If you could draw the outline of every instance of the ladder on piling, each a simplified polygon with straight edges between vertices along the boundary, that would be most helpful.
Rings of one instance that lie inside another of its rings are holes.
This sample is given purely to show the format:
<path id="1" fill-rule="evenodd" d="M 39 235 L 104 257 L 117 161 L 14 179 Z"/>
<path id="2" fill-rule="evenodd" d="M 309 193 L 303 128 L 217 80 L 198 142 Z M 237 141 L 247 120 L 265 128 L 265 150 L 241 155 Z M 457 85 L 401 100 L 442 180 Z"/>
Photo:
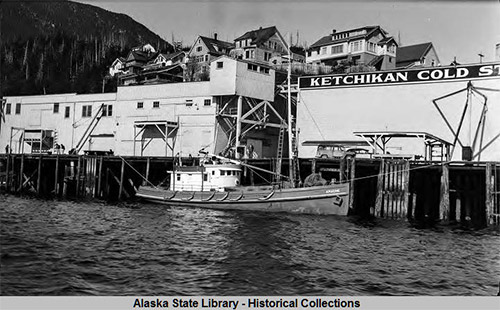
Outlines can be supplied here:
<path id="1" fill-rule="evenodd" d="M 278 143 L 276 163 L 276 173 L 274 176 L 274 181 L 278 184 L 281 180 L 281 172 L 283 153 L 284 143 L 285 125 L 285 124 L 282 120 L 278 138 Z"/>
<path id="2" fill-rule="evenodd" d="M 292 118 L 290 126 L 291 128 L 292 154 L 288 155 L 291 156 L 292 162 L 292 170 L 293 174 L 290 177 L 296 187 L 297 183 L 301 183 L 300 174 L 300 167 L 298 155 L 297 135 L 296 130 L 296 123 L 294 119 Z"/>

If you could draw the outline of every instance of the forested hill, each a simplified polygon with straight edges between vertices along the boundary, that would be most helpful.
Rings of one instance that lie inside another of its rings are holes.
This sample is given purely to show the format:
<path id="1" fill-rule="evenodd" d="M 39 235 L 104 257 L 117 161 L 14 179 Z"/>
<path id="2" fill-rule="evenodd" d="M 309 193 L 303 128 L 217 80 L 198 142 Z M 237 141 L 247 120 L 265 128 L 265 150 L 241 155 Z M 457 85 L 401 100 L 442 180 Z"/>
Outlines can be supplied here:
<path id="1" fill-rule="evenodd" d="M 2 92 L 3 96 L 71 92 L 86 93 L 101 92 L 104 79 L 105 91 L 114 91 L 117 82 L 106 78 L 107 69 L 117 57 L 125 57 L 132 47 L 148 43 L 161 52 L 172 52 L 172 46 L 147 28 L 126 15 L 114 13 L 91 5 L 68 1 L 4 1 L 0 3 L 1 33 L 1 70 Z"/>

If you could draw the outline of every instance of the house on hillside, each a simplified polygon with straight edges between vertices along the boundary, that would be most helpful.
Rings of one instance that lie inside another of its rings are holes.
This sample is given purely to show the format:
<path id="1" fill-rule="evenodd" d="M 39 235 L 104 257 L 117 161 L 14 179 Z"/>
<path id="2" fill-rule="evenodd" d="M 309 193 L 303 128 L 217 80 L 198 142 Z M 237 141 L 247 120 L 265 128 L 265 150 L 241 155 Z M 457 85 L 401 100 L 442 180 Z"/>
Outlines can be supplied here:
<path id="1" fill-rule="evenodd" d="M 396 59 L 396 68 L 426 67 L 439 66 L 440 64 L 439 58 L 435 49 L 431 41 L 426 43 L 423 43 L 414 45 L 399 47 Z"/>
<path id="2" fill-rule="evenodd" d="M 394 69 L 396 65 L 396 54 L 397 44 L 393 37 L 388 36 L 388 32 L 383 29 L 379 26 L 367 26 L 338 32 L 334 29 L 332 33 L 321 38 L 309 47 L 306 58 L 306 63 L 322 64 L 330 66 L 334 66 L 341 61 L 348 61 L 351 65 L 364 64 L 373 66 L 378 70 L 383 70 Z"/>
<path id="3" fill-rule="evenodd" d="M 209 75 L 211 61 L 223 55 L 228 55 L 234 46 L 232 43 L 219 40 L 216 33 L 213 38 L 202 36 L 198 37 L 187 54 L 186 71 L 185 77 L 187 81 L 200 80 L 207 79 Z M 205 78 L 201 77 L 205 75 Z"/>
<path id="4" fill-rule="evenodd" d="M 122 57 L 118 57 L 120 58 L 115 59 L 109 68 L 109 74 L 110 76 L 114 76 L 117 74 L 125 73 L 124 72 L 126 61 L 126 59 Z"/>
<path id="5" fill-rule="evenodd" d="M 280 33 L 274 25 L 270 27 L 264 28 L 260 27 L 259 29 L 249 31 L 234 40 L 235 44 L 235 47 L 231 54 L 235 58 L 266 64 L 276 65 L 288 62 L 288 45 Z M 305 56 L 292 51 L 291 55 L 294 62 L 305 62 Z"/>

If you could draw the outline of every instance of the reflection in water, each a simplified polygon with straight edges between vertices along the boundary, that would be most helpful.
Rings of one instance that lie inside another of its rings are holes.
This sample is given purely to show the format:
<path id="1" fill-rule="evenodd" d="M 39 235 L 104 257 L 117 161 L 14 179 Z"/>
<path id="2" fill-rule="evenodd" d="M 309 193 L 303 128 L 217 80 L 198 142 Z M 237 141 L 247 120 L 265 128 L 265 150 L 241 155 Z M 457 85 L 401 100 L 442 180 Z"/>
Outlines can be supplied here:
<path id="1" fill-rule="evenodd" d="M 0 195 L 1 295 L 496 295 L 500 269 L 500 237 L 496 231 L 470 232 L 453 231 L 449 229 L 435 230 L 420 230 L 412 228 L 406 223 L 390 221 L 359 222 L 347 217 L 297 215 L 179 208 L 142 204 L 112 205 L 92 202 L 47 201 Z"/>

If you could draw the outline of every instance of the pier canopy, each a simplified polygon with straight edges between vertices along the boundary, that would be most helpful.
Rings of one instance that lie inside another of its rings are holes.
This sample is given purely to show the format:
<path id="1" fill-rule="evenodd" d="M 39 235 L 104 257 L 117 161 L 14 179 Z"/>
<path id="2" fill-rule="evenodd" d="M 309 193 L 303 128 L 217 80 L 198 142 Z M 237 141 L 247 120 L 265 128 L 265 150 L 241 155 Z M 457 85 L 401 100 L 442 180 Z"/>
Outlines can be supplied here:
<path id="1" fill-rule="evenodd" d="M 144 151 L 153 139 L 162 139 L 165 143 L 165 156 L 169 155 L 168 154 L 168 149 L 172 150 L 172 156 L 174 156 L 173 152 L 175 144 L 177 133 L 179 126 L 178 122 L 163 120 L 157 121 L 134 121 L 134 157 L 136 150 L 136 143 L 140 135 L 139 140 L 141 144 L 141 148 L 140 155 L 143 156 Z"/>
<path id="2" fill-rule="evenodd" d="M 388 154 L 387 149 L 387 143 L 394 138 L 409 138 L 422 140 L 425 146 L 424 160 L 437 160 L 446 161 L 450 159 L 450 146 L 453 144 L 432 134 L 425 132 L 416 132 L 394 131 L 374 131 L 372 132 L 353 132 L 353 134 L 362 138 L 372 147 L 375 154 L 380 149 L 383 154 Z"/>

